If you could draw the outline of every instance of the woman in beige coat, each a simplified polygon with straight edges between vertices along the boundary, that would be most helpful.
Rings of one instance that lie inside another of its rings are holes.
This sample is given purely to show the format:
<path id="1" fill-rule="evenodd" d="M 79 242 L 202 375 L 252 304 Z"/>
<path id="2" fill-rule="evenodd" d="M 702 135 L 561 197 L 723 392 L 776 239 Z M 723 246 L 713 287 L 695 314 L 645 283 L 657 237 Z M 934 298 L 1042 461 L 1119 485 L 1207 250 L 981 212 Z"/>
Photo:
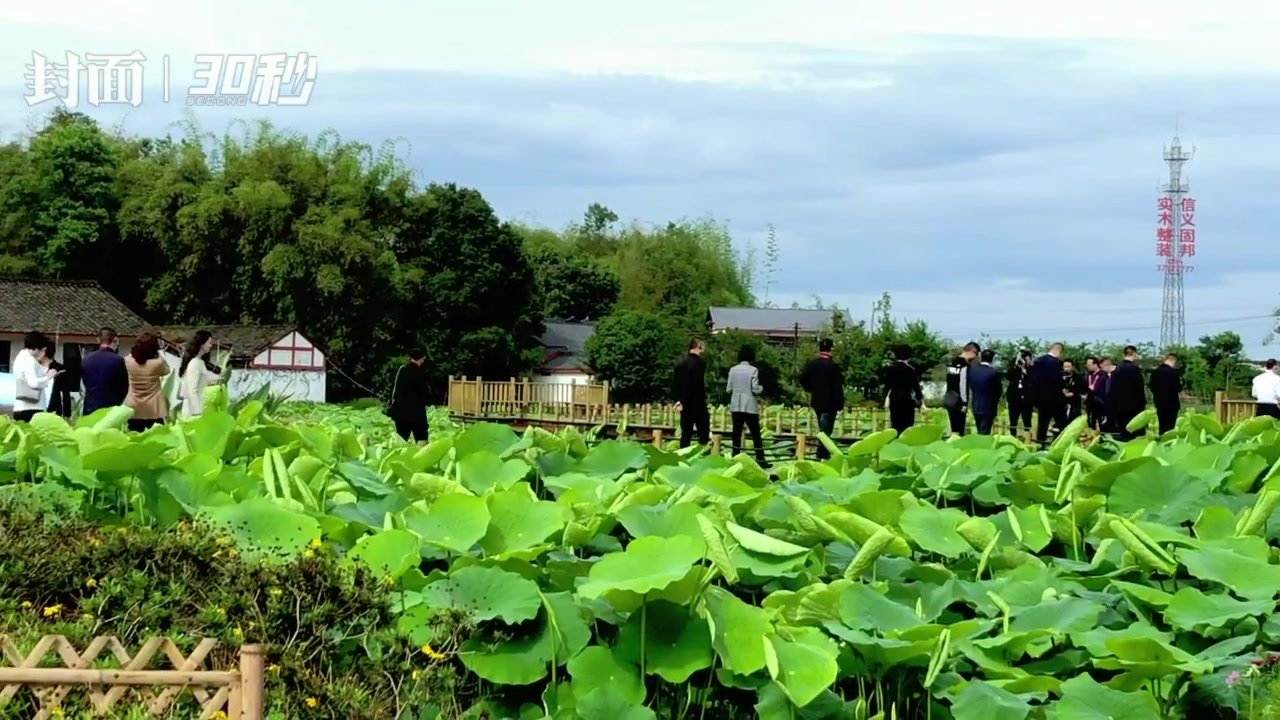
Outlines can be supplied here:
<path id="1" fill-rule="evenodd" d="M 155 335 L 146 332 L 136 341 L 125 360 L 129 386 L 124 405 L 134 410 L 133 416 L 128 422 L 129 429 L 136 432 L 142 432 L 154 425 L 163 423 L 168 414 L 168 403 L 164 391 L 164 380 L 170 371 L 170 367 L 161 356 L 159 340 Z"/>

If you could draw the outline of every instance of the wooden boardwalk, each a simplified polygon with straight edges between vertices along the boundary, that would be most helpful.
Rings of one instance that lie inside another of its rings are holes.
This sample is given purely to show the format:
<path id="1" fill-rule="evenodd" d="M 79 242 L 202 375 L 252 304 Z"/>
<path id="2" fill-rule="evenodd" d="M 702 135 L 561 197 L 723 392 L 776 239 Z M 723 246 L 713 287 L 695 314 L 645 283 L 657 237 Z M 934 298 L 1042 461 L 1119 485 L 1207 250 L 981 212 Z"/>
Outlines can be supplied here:
<path id="1" fill-rule="evenodd" d="M 486 381 L 480 379 L 450 378 L 449 408 L 454 419 L 463 423 L 483 421 L 507 424 L 519 430 L 533 425 L 552 431 L 574 426 L 584 432 L 595 431 L 602 437 L 626 437 L 661 444 L 679 437 L 679 413 L 671 404 L 609 404 L 607 383 L 557 385 L 516 380 Z M 795 457 L 813 457 L 818 443 L 817 415 L 809 408 L 792 406 L 764 406 L 761 415 L 766 454 L 771 460 Z M 831 438 L 844 447 L 872 433 L 889 428 L 888 414 L 882 407 L 864 406 L 847 408 L 838 413 Z M 1229 399 L 1219 392 L 1214 401 L 1215 412 L 1224 424 L 1254 416 L 1254 404 L 1251 400 Z M 711 408 L 712 452 L 718 452 L 731 441 L 732 419 L 727 407 Z M 939 408 L 927 408 L 917 413 L 916 423 L 946 423 L 946 411 Z M 1010 432 L 1007 412 L 997 418 L 993 431 L 1002 435 Z M 966 419 L 970 432 L 975 431 L 971 415 Z M 744 438 L 748 451 L 751 443 Z"/>

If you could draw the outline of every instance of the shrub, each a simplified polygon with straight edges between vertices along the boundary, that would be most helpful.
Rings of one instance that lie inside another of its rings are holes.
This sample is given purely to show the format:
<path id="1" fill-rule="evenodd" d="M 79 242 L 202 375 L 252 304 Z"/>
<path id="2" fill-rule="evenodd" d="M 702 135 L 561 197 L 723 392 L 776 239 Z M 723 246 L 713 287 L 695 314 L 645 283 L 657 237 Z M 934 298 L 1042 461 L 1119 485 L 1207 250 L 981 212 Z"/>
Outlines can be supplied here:
<path id="1" fill-rule="evenodd" d="M 428 698 L 444 698 L 450 705 L 468 693 L 449 664 L 437 664 L 396 629 L 388 591 L 366 572 L 352 570 L 318 547 L 286 566 L 240 559 L 231 543 L 199 526 L 187 525 L 168 531 L 94 525 L 77 516 L 67 500 L 38 492 L 0 494 L 0 627 L 27 653 L 41 635 L 64 634 L 81 652 L 96 635 L 114 635 L 133 653 L 151 636 L 170 636 L 186 653 L 204 636 L 220 641 L 206 666 L 219 669 L 235 667 L 241 643 L 262 643 L 268 649 L 267 706 L 273 718 L 373 718 L 450 716 L 445 708 L 431 706 Z M 31 717 L 33 700 L 25 692 L 3 709 L 5 717 Z M 68 696 L 67 717 L 86 707 L 82 690 Z"/>

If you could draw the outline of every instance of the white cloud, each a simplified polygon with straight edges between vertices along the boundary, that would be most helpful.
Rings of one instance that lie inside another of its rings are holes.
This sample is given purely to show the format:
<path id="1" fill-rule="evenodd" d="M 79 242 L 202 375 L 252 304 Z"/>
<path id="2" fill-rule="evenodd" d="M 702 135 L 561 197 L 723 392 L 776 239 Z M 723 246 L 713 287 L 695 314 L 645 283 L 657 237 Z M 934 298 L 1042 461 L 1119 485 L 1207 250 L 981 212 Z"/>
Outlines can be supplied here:
<path id="1" fill-rule="evenodd" d="M 656 0 L 640 4 L 602 3 L 591 0 L 480 0 L 473 2 L 386 0 L 352 11 L 350 3 L 327 0 L 304 3 L 297 0 L 226 0 L 212 5 L 141 0 L 119 1 L 69 0 L 52 7 L 27 3 L 5 3 L 0 11 L 0 67 L 19 68 L 33 50 L 59 54 L 64 49 L 115 52 L 139 49 L 150 54 L 173 53 L 178 62 L 196 52 L 258 52 L 309 51 L 323 58 L 327 70 L 383 67 L 505 73 L 562 72 L 655 74 L 670 78 L 747 82 L 799 81 L 787 68 L 788 48 L 805 47 L 902 59 L 971 38 L 1087 42 L 1094 62 L 1120 72 L 1197 73 L 1247 69 L 1262 73 L 1280 68 L 1280 56 L 1271 50 L 1280 25 L 1280 5 L 1262 0 L 1238 0 L 1228 3 L 1172 3 L 1165 0 L 1084 0 L 1056 6 L 1007 0 L 877 0 L 847 4 L 825 0 L 700 0 Z M 868 76 L 864 82 L 884 83 L 884 76 Z"/>

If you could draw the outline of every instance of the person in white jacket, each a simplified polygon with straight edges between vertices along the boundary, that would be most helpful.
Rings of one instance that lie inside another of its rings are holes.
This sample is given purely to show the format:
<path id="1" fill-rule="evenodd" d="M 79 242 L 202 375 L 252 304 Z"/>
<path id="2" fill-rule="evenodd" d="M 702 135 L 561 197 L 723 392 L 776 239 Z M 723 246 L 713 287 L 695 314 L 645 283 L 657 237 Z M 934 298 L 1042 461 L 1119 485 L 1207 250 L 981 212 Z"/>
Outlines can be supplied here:
<path id="1" fill-rule="evenodd" d="M 198 329 L 184 345 L 179 372 L 180 379 L 179 394 L 181 401 L 181 417 L 186 418 L 193 418 L 203 414 L 205 391 L 208 387 L 222 380 L 224 370 L 215 366 L 207 359 L 213 347 L 213 339 L 208 331 Z"/>
<path id="2" fill-rule="evenodd" d="M 1262 372 L 1255 376 L 1252 383 L 1252 390 L 1256 403 L 1256 416 L 1268 416 L 1280 419 L 1280 378 L 1277 374 L 1277 363 L 1275 359 L 1269 359 L 1264 363 Z"/>
<path id="3" fill-rule="evenodd" d="M 28 422 L 38 413 L 46 410 L 48 405 L 48 396 L 45 391 L 59 373 L 51 369 L 46 370 L 41 363 L 49 343 L 45 335 L 38 332 L 27 333 L 24 339 L 24 348 L 15 359 L 13 370 L 15 386 L 13 416 L 16 421 Z"/>

